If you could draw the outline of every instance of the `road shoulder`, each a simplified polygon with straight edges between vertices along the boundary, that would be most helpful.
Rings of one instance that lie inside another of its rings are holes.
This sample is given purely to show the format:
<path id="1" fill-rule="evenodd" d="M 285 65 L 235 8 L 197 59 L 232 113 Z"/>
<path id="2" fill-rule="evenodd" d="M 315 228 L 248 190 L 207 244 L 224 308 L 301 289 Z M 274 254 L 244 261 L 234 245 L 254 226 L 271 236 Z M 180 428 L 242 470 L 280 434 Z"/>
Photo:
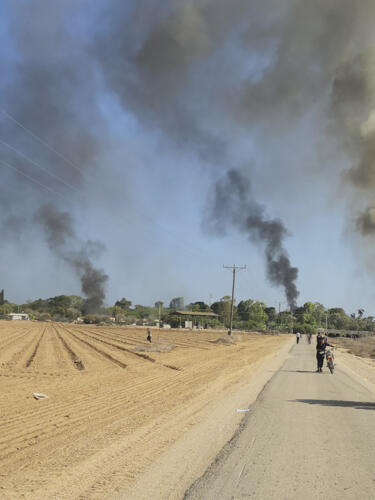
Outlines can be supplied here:
<path id="1" fill-rule="evenodd" d="M 336 357 L 336 362 L 337 366 L 347 372 L 357 380 L 363 385 L 370 390 L 375 392 L 375 361 L 369 358 L 364 358 L 351 354 L 344 349 L 338 347 Z"/>
<path id="2" fill-rule="evenodd" d="M 224 446 L 234 436 L 247 412 L 237 412 L 236 409 L 246 409 L 256 400 L 259 394 L 267 383 L 283 364 L 287 357 L 295 338 L 290 338 L 274 353 L 259 361 L 250 378 L 230 387 L 227 391 L 218 398 L 208 404 L 196 425 L 192 426 L 181 438 L 170 446 L 165 453 L 140 476 L 130 490 L 124 491 L 114 498 L 150 499 L 172 499 L 183 498 L 186 491 L 192 483 L 202 476 Z"/>

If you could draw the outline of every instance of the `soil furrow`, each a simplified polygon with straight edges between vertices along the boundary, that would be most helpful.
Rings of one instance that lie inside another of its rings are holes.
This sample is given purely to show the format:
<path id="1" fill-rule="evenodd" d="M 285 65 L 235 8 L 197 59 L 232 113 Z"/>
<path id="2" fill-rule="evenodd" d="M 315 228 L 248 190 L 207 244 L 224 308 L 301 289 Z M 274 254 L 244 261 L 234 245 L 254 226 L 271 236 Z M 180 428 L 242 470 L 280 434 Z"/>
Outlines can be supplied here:
<path id="1" fill-rule="evenodd" d="M 58 498 L 62 500 L 73 498 L 91 499 L 112 497 L 115 489 L 126 492 L 140 474 L 207 413 L 210 403 L 225 391 L 231 391 L 232 384 L 245 380 L 253 372 L 252 364 L 275 350 L 282 340 L 253 335 L 245 338 L 243 343 L 228 347 L 211 343 L 223 332 L 153 331 L 153 344 L 158 342 L 172 344 L 175 348 L 168 352 L 133 352 L 136 346 L 147 346 L 145 328 L 109 327 L 103 326 L 29 322 L 25 325 L 0 321 L 0 362 L 4 362 L 0 375 L 0 481 L 6 498 Z M 34 390 L 49 395 L 45 401 L 36 401 L 31 396 Z M 78 370 L 73 362 L 78 359 L 83 362 L 85 370 Z M 13 344 L 1 351 L 9 343 Z"/>
<path id="2" fill-rule="evenodd" d="M 121 367 L 122 368 L 126 368 L 127 366 L 128 365 L 114 358 L 109 354 L 90 343 L 79 337 L 71 332 L 67 330 L 71 336 L 72 335 L 77 341 L 81 342 L 90 348 L 95 351 L 109 360 L 113 363 Z"/>
<path id="3" fill-rule="evenodd" d="M 83 362 L 82 362 L 76 354 L 71 348 L 66 341 L 61 335 L 56 328 L 55 331 L 61 343 L 69 355 L 73 363 L 74 368 L 81 371 L 85 369 Z"/>
<path id="4" fill-rule="evenodd" d="M 31 355 L 26 362 L 25 367 L 29 367 L 33 361 L 37 353 L 41 342 L 45 333 L 46 329 L 44 329 L 36 345 L 34 350 Z"/>

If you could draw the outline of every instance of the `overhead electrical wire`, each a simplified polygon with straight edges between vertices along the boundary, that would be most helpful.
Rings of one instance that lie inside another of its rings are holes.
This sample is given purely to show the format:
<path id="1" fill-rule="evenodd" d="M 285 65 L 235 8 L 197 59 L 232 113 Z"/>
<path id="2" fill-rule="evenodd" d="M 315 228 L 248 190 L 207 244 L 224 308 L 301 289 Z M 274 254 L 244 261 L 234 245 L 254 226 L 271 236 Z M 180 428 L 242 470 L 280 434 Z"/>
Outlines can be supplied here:
<path id="1" fill-rule="evenodd" d="M 54 153 L 68 164 L 77 170 L 83 175 L 82 169 L 77 166 L 70 160 L 61 153 L 51 146 L 2 108 L 0 108 L 0 112 L 50 151 Z M 187 249 L 184 244 L 189 245 L 189 242 L 183 242 L 180 237 L 144 213 L 138 210 L 135 211 L 144 218 L 147 219 L 150 225 L 157 226 L 165 232 L 178 240 L 173 242 L 178 247 L 183 248 L 183 251 L 195 257 L 203 258 L 208 261 L 212 262 L 212 258 L 206 255 L 202 252 L 196 253 L 190 249 Z M 28 157 L 26 155 L 4 141 L 0 139 L 0 143 L 2 143 L 51 176 L 59 180 L 68 187 L 79 193 L 79 190 L 65 182 L 65 181 L 54 174 L 45 169 L 36 162 Z M 57 192 L 30 176 L 21 171 L 12 165 L 0 159 L 0 162 L 13 169 L 36 184 L 60 196 L 64 196 L 62 194 Z"/>
<path id="2" fill-rule="evenodd" d="M 79 190 L 75 187 L 70 184 L 63 179 L 42 166 L 10 144 L 4 141 L 0 138 L 0 144 L 4 145 L 13 151 L 20 156 L 28 161 L 35 166 L 40 169 L 48 175 L 54 178 L 62 183 L 67 187 L 79 193 Z"/>
<path id="3" fill-rule="evenodd" d="M 49 150 L 54 153 L 62 159 L 69 165 L 78 171 L 83 175 L 83 170 L 76 165 L 64 155 L 51 146 L 40 137 L 24 125 L 17 120 L 11 115 L 6 111 L 0 107 L 0 112 L 21 128 L 32 137 Z"/>
<path id="4" fill-rule="evenodd" d="M 62 194 L 58 192 L 47 186 L 31 176 L 20 170 L 14 166 L 7 162 L 1 159 L 0 158 L 0 163 L 12 169 L 32 182 L 44 188 L 54 194 L 56 194 L 60 196 L 64 196 Z"/>
<path id="5" fill-rule="evenodd" d="M 188 246 L 188 242 L 181 241 L 181 238 L 148 215 L 138 210 L 136 212 L 143 218 L 147 220 L 148 224 L 159 227 L 163 231 L 174 238 L 176 238 L 173 242 L 175 246 L 181 248 L 184 253 L 194 257 L 203 258 L 211 261 L 211 258 L 201 253 L 200 254 L 191 249 L 186 247 L 184 243 Z M 51 188 L 42 183 L 33 177 L 20 170 L 6 161 L 0 159 L 0 162 L 6 166 L 14 170 L 18 173 L 39 186 L 44 188 L 52 193 L 63 196 L 61 193 L 55 191 Z M 42 169 L 45 173 L 50 173 L 33 160 L 28 157 L 21 152 L 1 139 L 0 142 L 5 145 L 30 162 Z M 51 173 L 49 174 L 62 182 L 68 187 L 74 189 L 77 193 L 79 190 L 70 185 L 58 177 Z M 128 220 L 132 220 L 129 216 Z"/>

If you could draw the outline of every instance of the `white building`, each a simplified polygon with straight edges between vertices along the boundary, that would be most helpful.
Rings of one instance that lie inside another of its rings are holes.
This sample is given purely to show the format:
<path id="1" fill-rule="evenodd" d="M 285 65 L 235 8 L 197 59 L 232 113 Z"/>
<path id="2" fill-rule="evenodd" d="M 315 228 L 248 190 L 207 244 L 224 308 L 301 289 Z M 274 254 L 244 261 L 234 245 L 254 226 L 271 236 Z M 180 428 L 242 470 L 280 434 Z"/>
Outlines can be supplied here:
<path id="1" fill-rule="evenodd" d="M 10 320 L 28 320 L 30 319 L 28 314 L 24 313 L 11 313 L 7 315 Z"/>

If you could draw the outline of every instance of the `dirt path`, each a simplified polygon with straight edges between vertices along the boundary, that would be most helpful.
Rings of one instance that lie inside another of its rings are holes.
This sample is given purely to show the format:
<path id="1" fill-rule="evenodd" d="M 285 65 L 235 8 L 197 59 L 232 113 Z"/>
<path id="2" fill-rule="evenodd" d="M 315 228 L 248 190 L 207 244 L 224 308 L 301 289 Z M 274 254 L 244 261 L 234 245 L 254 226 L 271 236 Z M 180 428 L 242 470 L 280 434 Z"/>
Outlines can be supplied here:
<path id="1" fill-rule="evenodd" d="M 249 381 L 253 380 L 264 360 L 272 360 L 277 352 L 288 347 L 289 338 L 245 334 L 233 345 L 215 342 L 222 335 L 217 332 L 157 332 L 158 342 L 172 347 L 169 352 L 147 352 L 141 349 L 147 346 L 145 330 L 74 325 L 69 326 L 20 322 L 20 325 L 0 323 L 0 423 L 0 498 L 57 499 L 100 499 L 118 496 L 125 498 L 165 498 L 166 491 L 176 491 L 176 476 L 181 497 L 190 483 L 202 473 L 223 444 L 229 439 L 243 415 L 234 413 L 235 406 L 249 403 Z M 165 478 L 159 489 L 161 496 L 152 496 L 152 485 L 147 480 L 156 471 Z M 191 470 L 182 473 L 176 469 L 176 457 L 180 457 L 185 468 L 191 464 Z M 207 428 L 213 430 L 211 447 L 203 444 Z M 36 401 L 32 396 L 33 391 L 48 394 L 48 400 Z M 184 440 L 194 429 L 198 429 L 198 441 Z M 197 442 L 202 451 L 197 457 Z"/>
<path id="2" fill-rule="evenodd" d="M 374 430 L 375 391 L 373 386 L 349 369 L 350 359 L 346 355 L 345 364 L 340 363 L 340 353 L 337 354 L 337 369 L 332 376 L 325 367 L 325 373 L 319 374 L 315 372 L 314 345 L 302 344 L 294 347 L 289 358 L 264 389 L 244 421 L 241 429 L 222 451 L 215 462 L 207 471 L 187 492 L 186 499 L 233 499 L 246 498 L 287 500 L 300 499 L 333 499 L 374 498 L 375 435 Z"/>

